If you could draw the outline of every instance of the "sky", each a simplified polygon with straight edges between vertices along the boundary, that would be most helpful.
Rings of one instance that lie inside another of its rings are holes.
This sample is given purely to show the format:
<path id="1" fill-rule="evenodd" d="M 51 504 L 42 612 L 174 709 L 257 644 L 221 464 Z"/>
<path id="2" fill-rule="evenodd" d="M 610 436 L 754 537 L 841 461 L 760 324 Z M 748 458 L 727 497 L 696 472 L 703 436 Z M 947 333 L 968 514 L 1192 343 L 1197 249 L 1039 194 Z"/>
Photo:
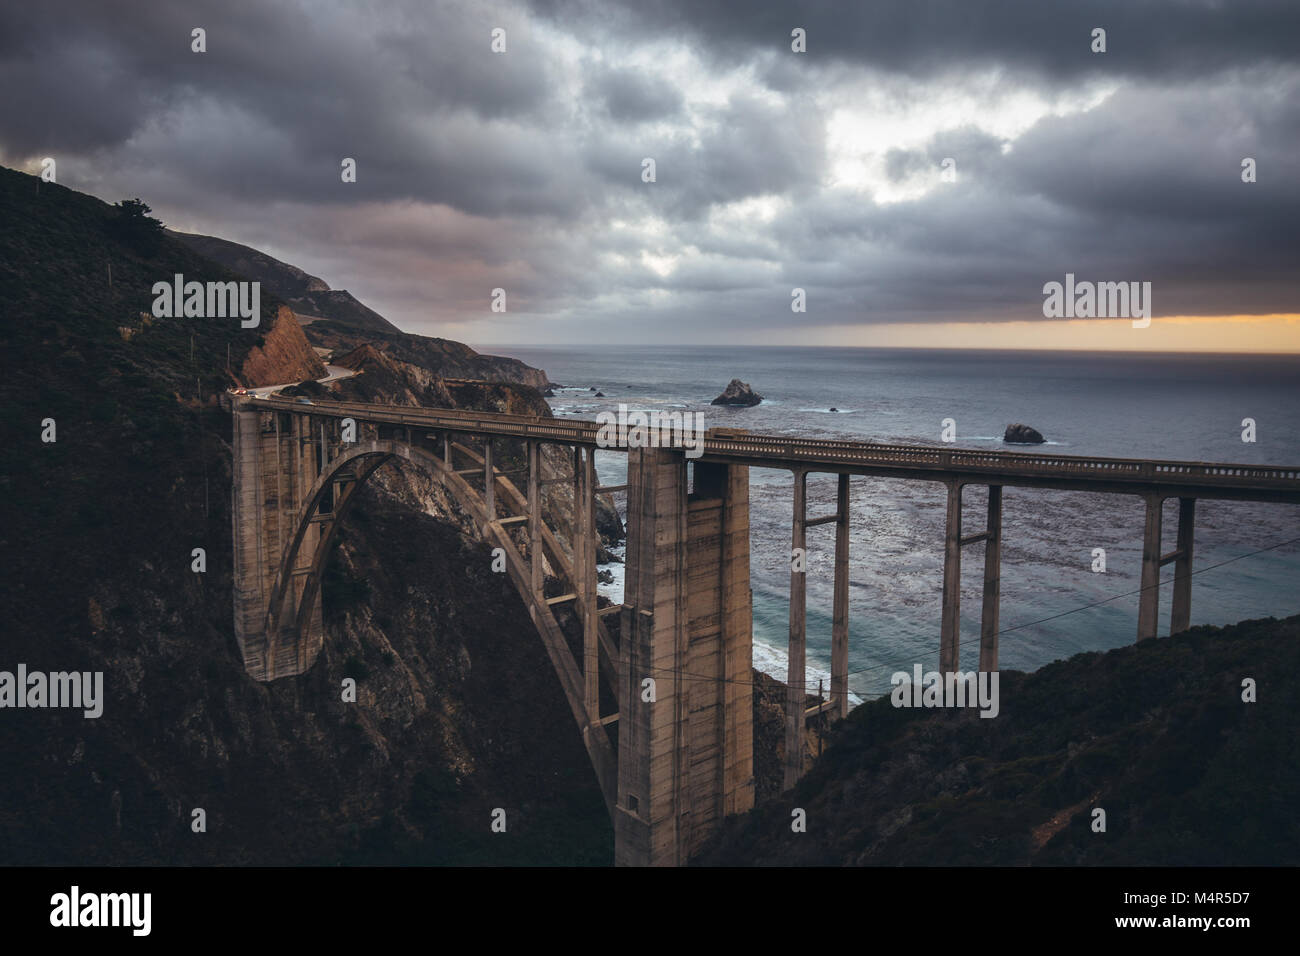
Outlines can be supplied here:
<path id="1" fill-rule="evenodd" d="M 54 157 L 58 183 L 114 201 L 139 195 L 170 228 L 219 236 L 259 248 L 345 289 L 405 330 L 489 346 L 537 344 L 725 344 L 1269 351 L 1300 352 L 1300 9 L 1295 0 L 876 0 L 859 3 L 681 0 L 328 2 L 121 0 L 46 0 L 0 6 L 0 164 L 35 172 Z M 1149 282 L 1151 320 L 1044 317 L 1045 283 Z M 356 160 L 356 182 L 343 182 L 343 159 Z M 194 52 L 193 29 L 205 30 L 205 52 Z M 504 289 L 504 311 L 493 311 L 494 290 Z"/>

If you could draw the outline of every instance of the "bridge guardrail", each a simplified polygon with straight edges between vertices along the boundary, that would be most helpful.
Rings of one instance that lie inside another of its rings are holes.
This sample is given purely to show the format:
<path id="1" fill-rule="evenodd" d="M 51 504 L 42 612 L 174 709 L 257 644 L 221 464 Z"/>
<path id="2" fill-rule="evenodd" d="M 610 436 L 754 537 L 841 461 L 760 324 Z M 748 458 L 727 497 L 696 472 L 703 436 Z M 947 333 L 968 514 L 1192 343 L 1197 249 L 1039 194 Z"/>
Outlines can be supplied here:
<path id="1" fill-rule="evenodd" d="M 1158 483 L 1196 482 L 1231 487 L 1278 487 L 1300 491 L 1300 467 L 1208 462 L 1171 461 L 1055 455 L 1028 452 L 986 451 L 823 439 L 793 440 L 789 437 L 746 434 L 742 437 L 705 435 L 704 454 L 751 458 L 777 468 L 790 464 L 861 465 L 896 466 L 923 470 L 1015 475 L 1030 477 L 1075 477 Z M 289 399 L 255 398 L 243 400 L 255 407 L 299 414 L 347 417 L 416 427 L 595 445 L 601 427 L 594 422 L 445 409 L 424 409 L 346 402 L 301 404 Z M 607 447 L 609 451 L 625 451 L 627 446 Z"/>

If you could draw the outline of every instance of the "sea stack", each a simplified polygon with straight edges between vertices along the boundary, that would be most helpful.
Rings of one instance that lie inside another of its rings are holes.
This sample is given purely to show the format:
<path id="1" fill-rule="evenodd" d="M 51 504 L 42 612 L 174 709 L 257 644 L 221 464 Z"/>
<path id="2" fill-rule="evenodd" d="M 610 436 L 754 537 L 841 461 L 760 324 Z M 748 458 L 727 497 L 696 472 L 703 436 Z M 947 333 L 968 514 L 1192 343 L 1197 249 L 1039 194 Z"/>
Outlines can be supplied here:
<path id="1" fill-rule="evenodd" d="M 753 391 L 750 385 L 734 377 L 721 394 L 710 403 L 714 405 L 735 406 L 756 406 L 762 401 L 762 396 Z"/>
<path id="2" fill-rule="evenodd" d="M 1030 426 L 1020 423 L 1015 423 L 1007 426 L 1003 440 L 1006 443 L 1029 444 L 1043 444 L 1046 440 L 1040 432 Z"/>

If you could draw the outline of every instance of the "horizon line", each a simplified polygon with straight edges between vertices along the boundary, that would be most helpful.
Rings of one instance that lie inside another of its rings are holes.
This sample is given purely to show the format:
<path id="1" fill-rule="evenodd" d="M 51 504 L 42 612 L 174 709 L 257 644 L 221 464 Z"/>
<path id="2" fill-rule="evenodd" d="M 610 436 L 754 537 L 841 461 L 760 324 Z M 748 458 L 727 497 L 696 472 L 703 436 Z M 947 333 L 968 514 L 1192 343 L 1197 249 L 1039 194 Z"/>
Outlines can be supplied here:
<path id="1" fill-rule="evenodd" d="M 792 349 L 910 351 L 1021 352 L 1144 355 L 1211 355 L 1234 356 L 1300 356 L 1300 347 L 1290 351 L 1275 350 L 1271 351 L 1197 349 L 1170 350 L 1152 349 L 1044 347 L 1017 347 L 1013 346 L 993 347 L 967 346 L 871 345 L 743 344 L 728 342 L 698 342 L 694 343 L 675 343 L 671 348 Z M 477 351 L 490 348 L 581 349 L 662 348 L 664 343 L 639 342 L 635 343 L 607 343 L 573 342 L 551 343 L 497 343 L 480 345 L 466 342 Z M 442 336 L 426 336 L 432 338 L 445 338 Z M 418 335 L 424 333 L 404 333 Z"/>

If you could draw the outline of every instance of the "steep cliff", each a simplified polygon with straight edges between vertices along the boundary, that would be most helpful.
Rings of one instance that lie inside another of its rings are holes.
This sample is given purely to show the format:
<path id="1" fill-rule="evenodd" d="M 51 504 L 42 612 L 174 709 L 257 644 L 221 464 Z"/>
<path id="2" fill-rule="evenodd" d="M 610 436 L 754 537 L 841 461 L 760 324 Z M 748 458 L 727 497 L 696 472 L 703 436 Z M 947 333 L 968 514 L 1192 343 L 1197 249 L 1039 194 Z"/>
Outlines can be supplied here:
<path id="1" fill-rule="evenodd" d="M 293 312 L 285 305 L 280 305 L 271 326 L 265 333 L 261 343 L 251 349 L 240 368 L 238 378 L 246 387 L 282 384 L 309 379 L 314 380 L 326 376 L 324 365 L 308 342 Z"/>

